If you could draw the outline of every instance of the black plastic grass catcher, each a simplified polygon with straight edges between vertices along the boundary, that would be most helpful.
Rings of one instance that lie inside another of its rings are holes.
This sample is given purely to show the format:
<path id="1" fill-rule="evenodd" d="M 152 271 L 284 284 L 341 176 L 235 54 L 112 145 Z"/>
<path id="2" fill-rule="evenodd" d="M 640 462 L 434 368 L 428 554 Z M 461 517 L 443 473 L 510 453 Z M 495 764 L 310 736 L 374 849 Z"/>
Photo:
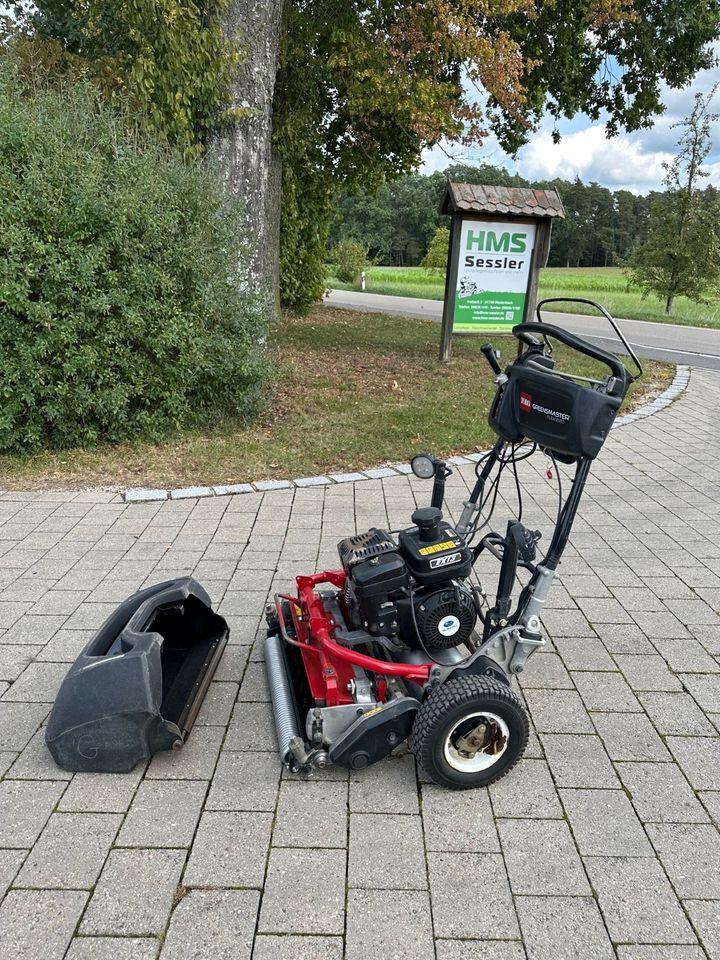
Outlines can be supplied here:
<path id="1" fill-rule="evenodd" d="M 194 579 L 186 577 L 160 583 L 138 592 L 122 603 L 92 638 L 69 671 L 60 688 L 47 726 L 46 741 L 53 758 L 63 769 L 75 771 L 120 772 L 131 770 L 139 761 L 159 751 L 181 748 L 190 732 L 230 634 L 225 619 L 212 611 L 209 595 Z"/>

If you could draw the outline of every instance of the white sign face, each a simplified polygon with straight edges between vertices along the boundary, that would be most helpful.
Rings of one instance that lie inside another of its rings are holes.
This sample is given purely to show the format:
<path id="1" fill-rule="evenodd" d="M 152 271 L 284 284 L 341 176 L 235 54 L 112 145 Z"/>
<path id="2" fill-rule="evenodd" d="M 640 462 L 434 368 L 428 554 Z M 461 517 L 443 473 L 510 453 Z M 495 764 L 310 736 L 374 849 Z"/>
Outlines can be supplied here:
<path id="1" fill-rule="evenodd" d="M 523 321 L 527 288 L 535 241 L 535 224 L 509 221 L 478 221 L 463 219 L 461 225 L 453 324 L 455 331 L 472 332 L 506 330 Z"/>

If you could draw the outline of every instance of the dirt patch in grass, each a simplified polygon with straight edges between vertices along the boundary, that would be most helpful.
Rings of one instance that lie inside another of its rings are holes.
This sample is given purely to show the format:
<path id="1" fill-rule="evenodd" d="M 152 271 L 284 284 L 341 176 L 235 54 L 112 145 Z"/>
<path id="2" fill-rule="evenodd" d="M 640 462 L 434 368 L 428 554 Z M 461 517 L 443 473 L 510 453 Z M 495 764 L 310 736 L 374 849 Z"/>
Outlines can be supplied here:
<path id="1" fill-rule="evenodd" d="M 44 453 L 29 458 L 0 457 L 0 487 L 7 489 L 75 489 L 91 487 L 173 487 L 295 477 L 369 467 L 386 462 L 405 461 L 421 448 L 442 456 L 486 448 L 493 440 L 486 416 L 496 387 L 480 350 L 481 339 L 457 338 L 452 360 L 444 365 L 437 360 L 439 326 L 433 322 L 319 307 L 303 318 L 286 317 L 273 333 L 269 347 L 279 370 L 261 417 L 250 423 L 225 420 L 206 431 L 193 431 L 159 444 L 135 443 Z M 623 409 L 640 404 L 665 389 L 675 372 L 671 364 L 646 362 L 646 375 Z M 561 350 L 556 353 L 561 369 L 592 376 L 599 368 L 593 362 Z M 506 361 L 515 354 L 516 342 L 507 335 L 492 337 Z"/>

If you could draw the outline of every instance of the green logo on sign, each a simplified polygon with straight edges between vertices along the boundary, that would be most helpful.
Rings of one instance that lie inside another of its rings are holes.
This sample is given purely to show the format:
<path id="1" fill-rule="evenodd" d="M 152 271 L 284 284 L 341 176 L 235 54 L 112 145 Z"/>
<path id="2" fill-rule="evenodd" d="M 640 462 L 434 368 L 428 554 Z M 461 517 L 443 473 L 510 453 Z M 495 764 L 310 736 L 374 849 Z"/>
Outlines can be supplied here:
<path id="1" fill-rule="evenodd" d="M 527 243 L 527 235 L 523 233 L 513 233 L 505 232 L 498 235 L 493 231 L 478 231 L 468 230 L 466 245 L 466 250 L 474 250 L 489 252 L 505 252 L 520 253 L 526 251 Z"/>

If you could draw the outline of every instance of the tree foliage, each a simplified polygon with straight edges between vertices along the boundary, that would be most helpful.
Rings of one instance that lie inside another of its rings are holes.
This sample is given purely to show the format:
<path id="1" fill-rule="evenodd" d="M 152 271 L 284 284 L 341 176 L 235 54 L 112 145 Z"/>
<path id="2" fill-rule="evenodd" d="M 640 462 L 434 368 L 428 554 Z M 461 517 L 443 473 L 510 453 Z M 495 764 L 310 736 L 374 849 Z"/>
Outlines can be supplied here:
<path id="1" fill-rule="evenodd" d="M 671 163 L 666 164 L 665 193 L 654 198 L 650 211 L 647 240 L 634 251 L 629 263 L 629 274 L 645 293 L 653 293 L 666 300 L 666 314 L 671 312 L 674 298 L 680 294 L 701 302 L 720 285 L 720 203 L 706 204 L 698 185 L 700 179 L 707 176 L 702 165 L 710 150 L 711 125 L 720 116 L 709 111 L 717 86 L 705 95 L 697 93 L 691 115 L 675 126 L 680 128 L 679 151 Z"/>
<path id="2" fill-rule="evenodd" d="M 608 133 L 647 126 L 662 109 L 660 94 L 663 81 L 672 87 L 682 86 L 701 68 L 712 64 L 712 52 L 707 45 L 719 34 L 720 0 L 556 0 L 551 4 L 530 0 L 405 0 L 377 3 L 360 0 L 296 0 L 287 3 L 276 97 L 275 135 L 293 190 L 294 217 L 299 223 L 317 225 L 327 213 L 327 196 L 377 188 L 379 182 L 407 173 L 419 160 L 422 148 L 444 139 L 478 144 L 491 129 L 507 149 L 514 153 L 546 110 L 558 118 L 585 111 L 594 119 L 606 116 Z M 302 307 L 305 292 L 299 282 L 295 304 Z M 296 254 L 284 255 L 286 272 L 297 260 Z M 322 241 L 317 241 L 316 263 L 322 255 Z"/>
<path id="3" fill-rule="evenodd" d="M 448 227 L 439 227 L 436 231 L 421 264 L 424 268 L 445 271 L 447 266 L 450 237 L 450 232 Z"/>
<path id="4" fill-rule="evenodd" d="M 238 203 L 222 195 L 213 172 L 149 141 L 129 116 L 109 106 L 87 82 L 24 93 L 6 56 L 0 57 L 0 265 L 0 451 L 30 451 L 45 445 L 66 446 L 136 437 L 155 439 L 180 426 L 252 411 L 266 372 L 259 345 L 267 321 L 257 300 L 244 292 L 246 253 Z"/>
<path id="5" fill-rule="evenodd" d="M 545 111 L 560 119 L 584 110 L 593 119 L 605 118 L 609 134 L 648 126 L 661 110 L 661 86 L 680 87 L 713 61 L 711 43 L 720 33 L 720 0 L 432 0 L 286 0 L 282 27 L 280 67 L 275 87 L 274 140 L 284 163 L 281 261 L 283 296 L 289 304 L 302 309 L 322 290 L 322 263 L 336 197 L 361 189 L 372 192 L 382 183 L 406 174 L 417 165 L 423 149 L 444 139 L 479 145 L 491 130 L 508 151 L 517 151 Z M 156 124 L 177 141 L 197 143 L 218 114 L 228 72 L 236 55 L 223 41 L 217 20 L 218 5 L 196 0 L 40 0 L 36 30 L 61 39 L 67 51 L 92 60 L 100 74 L 127 86 L 147 106 Z M 425 247 L 436 226 L 428 223 Z"/>
<path id="6" fill-rule="evenodd" d="M 596 183 L 585 184 L 578 177 L 574 180 L 529 181 L 502 168 L 483 164 L 475 167 L 457 164 L 426 175 L 414 173 L 383 184 L 374 192 L 361 191 L 339 198 L 337 216 L 331 228 L 330 243 L 349 237 L 359 240 L 369 248 L 370 256 L 377 262 L 388 265 L 416 265 L 421 263 L 437 230 L 449 225 L 449 218 L 439 214 L 438 205 L 448 180 L 494 185 L 548 187 L 558 191 L 565 207 L 566 219 L 554 221 L 549 266 L 609 266 L 627 259 L 635 246 L 647 237 L 649 209 L 655 195 L 639 196 L 624 190 L 613 191 Z M 699 197 L 705 208 L 713 205 L 715 198 L 714 188 L 708 186 Z"/>
<path id="7" fill-rule="evenodd" d="M 18 22 L 25 28 L 22 45 L 32 67 L 44 59 L 57 66 L 60 60 L 54 45 L 61 47 L 64 68 L 90 71 L 110 95 L 118 95 L 146 116 L 154 132 L 192 157 L 200 154 L 202 144 L 211 129 L 238 114 L 227 109 L 227 90 L 242 53 L 225 37 L 220 19 L 230 0 L 122 0 L 36 0 L 36 11 L 23 9 Z"/>
<path id="8" fill-rule="evenodd" d="M 335 274 L 342 282 L 353 284 L 357 282 L 363 269 L 368 265 L 367 248 L 360 242 L 350 239 L 345 239 L 338 242 L 331 252 L 332 261 L 335 267 Z"/>

